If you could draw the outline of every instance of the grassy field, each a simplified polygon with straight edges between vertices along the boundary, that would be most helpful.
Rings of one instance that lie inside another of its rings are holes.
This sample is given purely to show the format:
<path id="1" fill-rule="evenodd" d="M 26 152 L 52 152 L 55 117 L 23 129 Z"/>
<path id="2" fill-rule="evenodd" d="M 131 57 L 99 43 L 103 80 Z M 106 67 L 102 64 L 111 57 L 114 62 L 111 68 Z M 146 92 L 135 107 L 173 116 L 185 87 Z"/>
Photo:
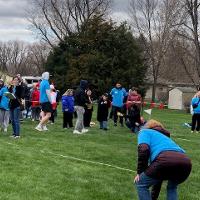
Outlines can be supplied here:
<path id="1" fill-rule="evenodd" d="M 135 175 L 137 156 L 137 136 L 130 133 L 129 129 L 118 127 L 114 127 L 112 121 L 108 121 L 110 130 L 106 132 L 99 129 L 98 122 L 87 134 L 81 135 L 73 135 L 71 130 L 62 130 L 62 115 L 59 113 L 56 123 L 48 126 L 49 132 L 38 132 L 34 130 L 36 123 L 29 120 L 24 121 L 21 126 L 21 139 L 15 140 L 10 138 L 11 130 L 10 126 L 8 133 L 0 135 L 0 199 L 5 200 L 137 200 L 136 191 L 133 184 L 133 178 Z M 182 112 L 166 110 L 153 110 L 152 118 L 160 120 L 171 133 L 173 139 L 182 147 L 186 150 L 187 154 L 191 157 L 193 165 L 192 173 L 187 181 L 179 187 L 179 200 L 200 200 L 200 195 L 199 187 L 200 179 L 200 170 L 199 166 L 200 160 L 200 135 L 195 134 L 191 134 L 189 129 L 182 126 L 183 122 L 190 122 L 191 116 Z M 166 185 L 164 183 L 159 200 L 165 199 L 165 189 Z M 94 122 L 96 117 L 94 113 Z"/>

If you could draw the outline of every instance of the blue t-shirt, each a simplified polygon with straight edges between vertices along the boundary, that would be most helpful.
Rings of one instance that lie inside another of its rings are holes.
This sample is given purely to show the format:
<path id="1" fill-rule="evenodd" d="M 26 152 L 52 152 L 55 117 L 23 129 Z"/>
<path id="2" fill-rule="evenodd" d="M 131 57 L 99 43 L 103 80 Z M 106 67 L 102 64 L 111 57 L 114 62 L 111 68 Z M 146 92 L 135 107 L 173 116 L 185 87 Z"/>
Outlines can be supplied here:
<path id="1" fill-rule="evenodd" d="M 191 105 L 193 105 L 198 103 L 198 105 L 197 108 L 193 108 L 193 111 L 195 114 L 200 114 L 200 102 L 199 102 L 199 98 L 197 97 L 192 98 Z M 199 102 L 199 103 L 198 102 Z"/>
<path id="2" fill-rule="evenodd" d="M 1 88 L 0 93 L 1 98 L 0 107 L 2 109 L 9 110 L 9 102 L 10 100 L 5 96 L 4 95 L 5 92 L 8 92 L 8 88 L 5 86 Z"/>
<path id="3" fill-rule="evenodd" d="M 125 96 L 127 96 L 127 93 L 125 89 L 123 88 L 119 89 L 115 88 L 113 88 L 110 93 L 110 94 L 112 97 L 112 105 L 118 107 L 122 107 L 123 105 L 123 101 Z"/>
<path id="4" fill-rule="evenodd" d="M 42 80 L 40 84 L 40 103 L 50 102 L 49 101 L 48 97 L 46 91 L 46 90 L 50 90 L 50 85 L 48 80 Z"/>
<path id="5" fill-rule="evenodd" d="M 185 153 L 185 151 L 176 144 L 173 140 L 161 133 L 155 130 L 151 129 L 144 129 L 142 130 L 141 130 L 138 136 L 138 145 L 142 144 L 146 144 L 149 146 L 150 150 L 150 162 L 154 161 L 155 159 L 161 152 L 166 151 L 173 151 Z"/>

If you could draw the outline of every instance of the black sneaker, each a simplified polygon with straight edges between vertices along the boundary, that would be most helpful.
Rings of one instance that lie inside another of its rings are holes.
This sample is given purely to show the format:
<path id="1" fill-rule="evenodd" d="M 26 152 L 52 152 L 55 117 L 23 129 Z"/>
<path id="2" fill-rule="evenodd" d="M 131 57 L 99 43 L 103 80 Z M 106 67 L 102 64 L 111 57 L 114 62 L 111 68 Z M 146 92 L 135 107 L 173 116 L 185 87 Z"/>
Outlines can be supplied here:
<path id="1" fill-rule="evenodd" d="M 109 129 L 105 128 L 103 130 L 107 131 Z"/>

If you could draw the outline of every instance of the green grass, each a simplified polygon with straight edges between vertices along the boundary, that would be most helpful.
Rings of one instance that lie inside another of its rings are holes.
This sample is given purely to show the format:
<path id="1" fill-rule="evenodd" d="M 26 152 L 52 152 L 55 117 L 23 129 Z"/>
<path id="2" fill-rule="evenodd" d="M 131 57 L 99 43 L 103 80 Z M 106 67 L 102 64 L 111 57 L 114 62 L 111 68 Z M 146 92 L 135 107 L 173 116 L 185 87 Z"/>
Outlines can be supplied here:
<path id="1" fill-rule="evenodd" d="M 97 121 L 96 126 L 91 128 L 87 134 L 81 135 L 73 135 L 72 130 L 62 130 L 62 113 L 60 113 L 54 125 L 48 125 L 49 132 L 41 133 L 34 130 L 36 123 L 26 120 L 21 126 L 21 139 L 17 140 L 12 139 L 8 136 L 12 133 L 10 126 L 8 133 L 0 135 L 0 199 L 5 200 L 104 200 L 137 200 L 137 194 L 133 184 L 133 178 L 136 172 L 122 170 L 104 165 L 99 164 L 98 162 L 103 163 L 128 169 L 135 171 L 137 163 L 137 137 L 130 133 L 129 129 L 118 127 L 113 127 L 113 122 L 109 120 L 109 126 L 110 130 L 106 132 L 99 129 Z M 190 130 L 182 126 L 182 123 L 191 121 L 191 116 L 182 112 L 166 110 L 153 110 L 153 118 L 157 119 L 163 123 L 171 132 L 172 137 L 179 145 L 185 149 L 192 160 L 193 166 L 192 172 L 188 180 L 179 186 L 179 200 L 196 200 L 200 199 L 199 185 L 200 179 L 200 171 L 199 167 L 200 159 L 200 135 L 190 134 Z M 164 184 L 161 192 L 160 199 L 165 199 L 165 189 L 166 185 Z M 89 161 L 97 162 L 93 163 L 73 159 L 72 157 Z M 96 117 L 94 112 L 93 120 L 94 122 Z M 182 140 L 186 139 L 191 141 Z"/>

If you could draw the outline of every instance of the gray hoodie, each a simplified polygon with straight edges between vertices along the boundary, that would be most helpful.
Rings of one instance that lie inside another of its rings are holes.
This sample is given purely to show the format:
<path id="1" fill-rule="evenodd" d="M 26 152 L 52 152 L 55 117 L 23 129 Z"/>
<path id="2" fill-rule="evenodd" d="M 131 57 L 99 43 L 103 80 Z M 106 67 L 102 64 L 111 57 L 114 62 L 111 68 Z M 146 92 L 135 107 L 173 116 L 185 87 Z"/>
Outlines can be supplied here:
<path id="1" fill-rule="evenodd" d="M 42 75 L 42 79 L 45 80 L 49 80 L 49 75 L 50 77 L 49 72 L 44 72 Z"/>

